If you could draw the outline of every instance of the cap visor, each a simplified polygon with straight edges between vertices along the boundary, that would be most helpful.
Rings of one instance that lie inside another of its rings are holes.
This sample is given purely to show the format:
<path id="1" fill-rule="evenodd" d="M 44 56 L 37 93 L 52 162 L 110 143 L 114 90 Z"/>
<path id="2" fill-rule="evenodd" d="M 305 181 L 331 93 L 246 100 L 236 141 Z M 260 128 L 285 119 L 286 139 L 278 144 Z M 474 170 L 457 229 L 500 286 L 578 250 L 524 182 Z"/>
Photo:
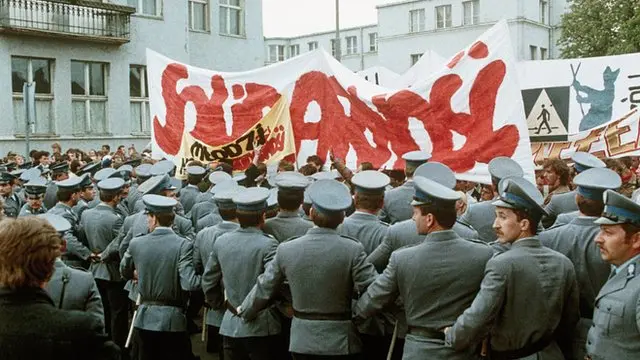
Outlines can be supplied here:
<path id="1" fill-rule="evenodd" d="M 622 224 L 625 222 L 623 221 L 615 221 L 605 217 L 600 217 L 594 221 L 595 224 L 602 225 L 613 225 Z"/>
<path id="2" fill-rule="evenodd" d="M 516 207 L 508 203 L 501 200 L 497 200 L 493 202 L 492 201 L 492 205 L 496 206 L 497 207 L 501 207 L 506 208 L 515 209 Z"/>
<path id="3" fill-rule="evenodd" d="M 427 204 L 426 202 L 416 201 L 418 200 L 413 200 L 411 203 L 412 206 L 418 206 L 422 205 Z"/>

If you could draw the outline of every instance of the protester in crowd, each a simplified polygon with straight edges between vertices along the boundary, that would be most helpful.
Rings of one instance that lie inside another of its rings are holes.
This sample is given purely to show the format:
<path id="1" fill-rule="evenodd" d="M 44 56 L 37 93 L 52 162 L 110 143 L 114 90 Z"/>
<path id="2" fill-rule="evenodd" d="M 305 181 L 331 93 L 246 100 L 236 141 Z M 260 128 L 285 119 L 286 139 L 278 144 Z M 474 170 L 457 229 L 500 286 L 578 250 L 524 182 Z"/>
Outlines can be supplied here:
<path id="1" fill-rule="evenodd" d="M 312 155 L 308 157 L 307 156 L 306 163 L 311 165 L 315 167 L 319 173 L 322 169 L 324 165 L 324 161 L 317 155 Z"/>
<path id="2" fill-rule="evenodd" d="M 291 171 L 295 171 L 295 167 L 294 167 L 293 163 L 290 162 L 286 160 L 281 160 L 278 164 L 278 172 Z"/>
<path id="3" fill-rule="evenodd" d="M 317 169 L 314 165 L 310 164 L 306 164 L 299 169 L 299 172 L 305 176 L 310 176 L 316 173 L 317 173 Z"/>
<path id="4" fill-rule="evenodd" d="M 479 201 L 489 201 L 493 199 L 494 198 L 494 194 L 492 186 L 487 184 L 482 184 L 481 187 L 480 193 L 480 197 Z"/>
<path id="5" fill-rule="evenodd" d="M 39 165 L 44 167 L 48 167 L 51 162 L 50 155 L 50 153 L 46 151 L 38 151 L 33 154 L 34 158 L 34 165 Z"/>
<path id="6" fill-rule="evenodd" d="M 110 145 L 106 144 L 103 144 L 101 148 L 101 152 L 102 151 L 104 155 L 108 155 L 112 152 L 111 151 Z"/>
<path id="7" fill-rule="evenodd" d="M 376 170 L 371 162 L 362 162 L 358 167 L 357 172 L 359 172 L 371 170 Z"/>
<path id="8" fill-rule="evenodd" d="M 53 274 L 55 261 L 60 255 L 61 238 L 55 228 L 45 220 L 36 216 L 0 221 L 0 291 L 0 359 L 119 359 L 119 350 L 101 332 L 100 320 L 88 313 L 58 309 L 44 289 Z"/>
<path id="9" fill-rule="evenodd" d="M 606 161 L 607 167 L 611 169 L 619 174 L 622 180 L 622 185 L 619 191 L 622 194 L 630 198 L 631 198 L 637 182 L 635 174 L 630 170 L 631 162 L 629 158 L 622 158 L 620 159 L 607 159 Z"/>
<path id="10" fill-rule="evenodd" d="M 53 143 L 51 146 L 52 152 L 52 156 L 58 155 L 62 155 L 62 149 L 59 143 Z"/>
<path id="11" fill-rule="evenodd" d="M 549 193 L 544 201 L 544 205 L 547 205 L 551 199 L 553 195 L 562 194 L 571 191 L 569 187 L 570 179 L 570 172 L 569 168 L 564 161 L 557 159 L 549 159 L 544 162 L 543 166 L 546 183 L 549 187 Z"/>

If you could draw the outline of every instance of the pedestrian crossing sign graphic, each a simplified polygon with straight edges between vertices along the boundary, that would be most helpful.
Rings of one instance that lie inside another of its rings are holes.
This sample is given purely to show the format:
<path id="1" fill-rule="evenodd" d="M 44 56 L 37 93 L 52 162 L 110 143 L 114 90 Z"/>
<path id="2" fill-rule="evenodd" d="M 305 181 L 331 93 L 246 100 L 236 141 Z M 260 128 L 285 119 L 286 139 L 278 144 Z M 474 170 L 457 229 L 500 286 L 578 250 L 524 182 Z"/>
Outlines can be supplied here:
<path id="1" fill-rule="evenodd" d="M 556 87 L 552 88 L 544 88 L 523 90 L 522 94 L 529 133 L 531 140 L 535 142 L 554 141 L 567 141 L 568 133 L 569 95 L 569 87 Z"/>

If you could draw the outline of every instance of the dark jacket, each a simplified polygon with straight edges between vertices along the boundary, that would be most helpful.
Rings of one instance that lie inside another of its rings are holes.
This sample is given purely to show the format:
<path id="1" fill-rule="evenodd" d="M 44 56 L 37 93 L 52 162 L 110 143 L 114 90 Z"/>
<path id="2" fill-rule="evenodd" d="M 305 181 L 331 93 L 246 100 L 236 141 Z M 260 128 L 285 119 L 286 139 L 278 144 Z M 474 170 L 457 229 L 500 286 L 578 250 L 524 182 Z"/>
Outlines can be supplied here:
<path id="1" fill-rule="evenodd" d="M 108 340 L 106 335 L 100 334 L 101 326 L 99 320 L 90 314 L 78 311 L 61 310 L 55 307 L 53 302 L 46 292 L 39 288 L 12 290 L 5 288 L 0 288 L 0 359 L 6 360 L 47 359 L 120 359 L 120 352 L 117 346 Z"/>

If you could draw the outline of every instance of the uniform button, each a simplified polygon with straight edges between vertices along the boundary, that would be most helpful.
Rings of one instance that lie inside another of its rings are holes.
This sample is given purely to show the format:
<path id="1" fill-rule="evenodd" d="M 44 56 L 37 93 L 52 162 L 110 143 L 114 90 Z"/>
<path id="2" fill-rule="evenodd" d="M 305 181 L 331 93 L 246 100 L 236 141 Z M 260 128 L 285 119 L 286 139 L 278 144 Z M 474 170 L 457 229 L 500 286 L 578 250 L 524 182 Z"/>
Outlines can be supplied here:
<path id="1" fill-rule="evenodd" d="M 591 341 L 588 341 L 588 345 L 591 345 Z"/>
<path id="2" fill-rule="evenodd" d="M 607 309 L 609 312 L 611 310 L 611 306 L 608 306 Z"/>

